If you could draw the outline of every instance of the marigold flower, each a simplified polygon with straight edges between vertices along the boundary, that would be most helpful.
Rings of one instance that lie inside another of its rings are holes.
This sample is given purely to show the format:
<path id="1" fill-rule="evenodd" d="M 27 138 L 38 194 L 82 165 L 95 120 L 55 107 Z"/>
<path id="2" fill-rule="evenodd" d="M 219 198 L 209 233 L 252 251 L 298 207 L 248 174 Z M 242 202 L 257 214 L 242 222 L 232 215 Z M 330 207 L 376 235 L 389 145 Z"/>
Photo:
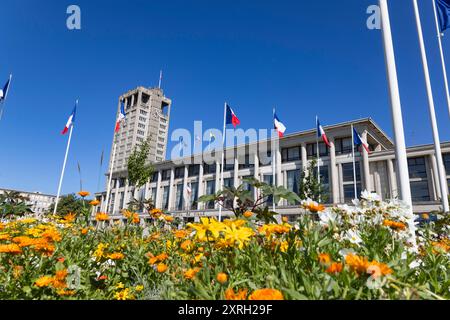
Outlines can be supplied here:
<path id="1" fill-rule="evenodd" d="M 279 290 L 275 289 L 265 288 L 264 289 L 260 289 L 256 290 L 249 296 L 249 300 L 284 300 L 284 298 L 282 294 Z"/>
<path id="2" fill-rule="evenodd" d="M 51 285 L 52 285 L 53 281 L 53 277 L 47 276 L 43 276 L 39 278 L 35 281 L 35 286 L 40 287 L 47 287 Z"/>
<path id="3" fill-rule="evenodd" d="M 247 212 L 244 212 L 243 216 L 246 218 L 248 218 L 252 217 L 253 213 L 254 212 L 249 211 L 245 211 Z"/>
<path id="4" fill-rule="evenodd" d="M 78 194 L 79 196 L 84 198 L 85 197 L 90 195 L 90 192 L 86 191 L 79 191 Z"/>
<path id="5" fill-rule="evenodd" d="M 421 215 L 422 219 L 427 220 L 431 219 L 430 218 L 429 214 L 425 213 L 424 213 Z"/>
<path id="6" fill-rule="evenodd" d="M 82 234 L 84 235 L 88 233 L 88 229 L 87 228 L 83 228 L 81 231 Z"/>
<path id="7" fill-rule="evenodd" d="M 75 295 L 76 292 L 74 290 L 70 290 L 60 289 L 62 290 L 58 290 L 57 293 L 60 296 L 71 296 Z"/>
<path id="8" fill-rule="evenodd" d="M 325 265 L 329 265 L 331 263 L 331 259 L 329 254 L 325 253 L 321 253 L 320 255 L 319 253 L 318 259 L 320 264 Z"/>
<path id="9" fill-rule="evenodd" d="M 228 288 L 225 292 L 225 299 L 228 300 L 246 300 L 247 296 L 247 289 L 239 289 L 237 293 L 236 294 L 232 288 Z"/>
<path id="10" fill-rule="evenodd" d="M 100 201 L 96 199 L 93 200 L 88 203 L 92 206 L 96 206 L 100 204 Z"/>
<path id="11" fill-rule="evenodd" d="M 120 291 L 116 293 L 115 294 L 114 296 L 116 300 L 124 300 L 133 299 L 133 297 L 134 296 L 130 295 L 129 288 L 125 288 L 125 289 Z"/>
<path id="12" fill-rule="evenodd" d="M 0 235 L 0 241 L 9 240 L 10 240 L 11 236 L 9 234 L 3 233 L 1 234 Z"/>
<path id="13" fill-rule="evenodd" d="M 342 263 L 334 262 L 329 265 L 329 266 L 326 270 L 326 272 L 332 274 L 339 273 L 341 272 L 343 268 L 343 264 Z"/>
<path id="14" fill-rule="evenodd" d="M 23 266 L 14 266 L 13 271 L 13 277 L 16 279 L 18 279 L 22 273 L 23 271 Z"/>
<path id="15" fill-rule="evenodd" d="M 188 234 L 188 232 L 186 230 L 182 229 L 180 230 L 178 230 L 174 231 L 174 235 L 175 237 L 180 239 L 185 238 Z"/>
<path id="16" fill-rule="evenodd" d="M 98 221 L 105 221 L 109 220 L 109 217 L 107 213 L 105 213 L 99 212 L 98 214 L 97 212 L 96 219 Z"/>
<path id="17" fill-rule="evenodd" d="M 74 221 L 76 217 L 76 214 L 74 213 L 68 213 L 68 214 L 64 216 L 65 223 L 66 222 L 68 222 L 69 223 Z"/>
<path id="18" fill-rule="evenodd" d="M 167 215 L 163 215 L 163 219 L 167 222 L 171 222 L 175 219 L 173 218 L 175 217 Z"/>
<path id="19" fill-rule="evenodd" d="M 115 252 L 111 254 L 110 253 L 107 257 L 110 259 L 115 260 L 121 260 L 125 258 L 123 257 L 125 257 L 123 253 L 117 252 Z"/>
<path id="20" fill-rule="evenodd" d="M 181 249 L 187 252 L 191 251 L 193 249 L 192 242 L 191 240 L 186 240 L 182 242 L 180 246 Z"/>
<path id="21" fill-rule="evenodd" d="M 189 280 L 194 278 L 196 274 L 200 271 L 200 268 L 197 267 L 193 269 L 189 269 L 185 272 L 184 273 L 184 278 Z"/>
<path id="22" fill-rule="evenodd" d="M 384 220 L 383 223 L 383 225 L 391 228 L 395 230 L 404 230 L 406 229 L 406 225 L 404 223 L 392 221 L 390 220 Z"/>
<path id="23" fill-rule="evenodd" d="M 150 215 L 154 218 L 159 218 L 163 212 L 159 209 L 155 208 L 150 211 Z"/>
<path id="24" fill-rule="evenodd" d="M 0 253 L 7 253 L 18 254 L 22 252 L 21 248 L 16 244 L 0 244 Z"/>
<path id="25" fill-rule="evenodd" d="M 160 273 L 164 273 L 168 268 L 168 266 L 167 265 L 163 263 L 159 263 L 156 268 L 157 272 Z"/>
<path id="26" fill-rule="evenodd" d="M 137 224 L 140 222 L 140 218 L 138 214 L 137 213 L 133 213 L 132 218 L 132 223 Z"/>
<path id="27" fill-rule="evenodd" d="M 219 283 L 223 284 L 228 281 L 228 277 L 226 273 L 221 272 L 217 274 L 216 278 Z"/>
<path id="28" fill-rule="evenodd" d="M 128 219 L 128 218 L 132 217 L 133 214 L 134 213 L 126 209 L 125 209 L 121 211 L 123 212 L 122 213 L 124 217 Z"/>

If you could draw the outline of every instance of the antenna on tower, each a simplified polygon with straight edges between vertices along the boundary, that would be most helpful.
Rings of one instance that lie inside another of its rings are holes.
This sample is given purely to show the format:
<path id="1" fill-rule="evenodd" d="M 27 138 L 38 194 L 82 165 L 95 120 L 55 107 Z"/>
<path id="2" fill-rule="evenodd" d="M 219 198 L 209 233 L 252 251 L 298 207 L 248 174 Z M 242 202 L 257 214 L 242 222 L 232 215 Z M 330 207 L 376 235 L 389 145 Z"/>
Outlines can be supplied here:
<path id="1" fill-rule="evenodd" d="M 159 83 L 158 88 L 161 89 L 162 75 L 162 70 L 160 70 L 160 72 Z"/>

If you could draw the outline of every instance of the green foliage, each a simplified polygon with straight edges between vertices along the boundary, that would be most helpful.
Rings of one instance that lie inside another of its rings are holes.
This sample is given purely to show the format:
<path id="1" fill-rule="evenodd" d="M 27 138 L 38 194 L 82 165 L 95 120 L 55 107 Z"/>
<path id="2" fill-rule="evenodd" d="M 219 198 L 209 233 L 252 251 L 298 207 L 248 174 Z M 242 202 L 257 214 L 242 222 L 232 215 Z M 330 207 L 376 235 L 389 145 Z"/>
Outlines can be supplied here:
<path id="1" fill-rule="evenodd" d="M 151 198 L 142 200 L 134 198 L 128 202 L 127 207 L 128 211 L 142 212 L 145 210 L 148 212 L 155 208 L 153 201 Z"/>
<path id="2" fill-rule="evenodd" d="M 150 150 L 150 140 L 148 139 L 142 143 L 139 147 L 135 147 L 133 151 L 128 160 L 128 178 L 131 184 L 138 188 L 142 187 L 149 179 L 153 173 L 154 169 L 152 165 L 148 163 L 148 157 Z"/>
<path id="3" fill-rule="evenodd" d="M 310 161 L 305 170 L 302 172 L 299 184 L 300 186 L 299 191 L 299 195 L 302 200 L 310 199 L 319 202 L 323 203 L 327 201 L 328 196 L 325 190 L 322 185 L 322 181 L 318 181 L 317 170 L 317 162 L 314 158 L 314 160 Z"/>
<path id="4" fill-rule="evenodd" d="M 206 203 L 212 201 L 218 202 L 220 204 L 225 208 L 233 212 L 236 217 L 239 217 L 247 211 L 252 211 L 261 220 L 267 223 L 271 221 L 276 222 L 274 216 L 278 214 L 270 210 L 268 203 L 268 200 L 272 197 L 276 204 L 282 199 L 286 200 L 290 203 L 296 203 L 301 199 L 294 193 L 281 186 L 273 186 L 253 178 L 244 179 L 244 183 L 236 188 L 232 187 L 227 187 L 213 195 L 204 195 L 199 198 L 199 202 L 203 202 Z M 253 191 L 245 188 L 248 185 L 257 190 L 258 197 L 254 200 Z M 234 200 L 236 200 L 236 207 L 234 204 Z"/>
<path id="5" fill-rule="evenodd" d="M 87 206 L 89 201 L 87 200 L 83 200 L 82 198 L 78 198 L 75 194 L 68 194 L 70 195 L 63 196 L 59 198 L 57 210 L 57 215 L 61 216 L 61 217 L 69 213 L 73 213 L 84 212 L 86 207 Z M 54 204 L 52 204 L 49 208 L 47 212 L 50 214 L 53 213 L 54 208 Z"/>
<path id="6" fill-rule="evenodd" d="M 23 196 L 19 192 L 13 191 L 6 192 L 0 195 L 0 217 L 5 218 L 9 216 L 20 216 L 28 213 L 32 213 L 31 206 L 27 204 L 28 198 Z"/>

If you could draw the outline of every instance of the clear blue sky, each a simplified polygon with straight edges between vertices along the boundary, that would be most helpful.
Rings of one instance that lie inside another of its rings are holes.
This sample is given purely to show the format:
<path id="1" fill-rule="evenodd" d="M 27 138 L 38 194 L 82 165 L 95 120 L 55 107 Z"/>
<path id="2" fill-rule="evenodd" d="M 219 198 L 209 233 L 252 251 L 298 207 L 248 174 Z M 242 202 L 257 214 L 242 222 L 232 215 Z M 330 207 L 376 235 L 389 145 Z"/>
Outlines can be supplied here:
<path id="1" fill-rule="evenodd" d="M 223 101 L 229 101 L 242 121 L 242 128 L 266 128 L 272 125 L 272 106 L 277 105 L 277 114 L 291 132 L 313 128 L 316 112 L 324 125 L 358 118 L 371 116 L 390 136 L 392 132 L 381 34 L 379 30 L 371 31 L 366 28 L 366 8 L 377 0 L 273 1 L 212 1 L 208 0 L 126 1 L 46 1 L 2 0 L 0 14 L 0 83 L 4 82 L 11 71 L 14 77 L 4 116 L 0 124 L 0 142 L 2 149 L 0 160 L 0 187 L 56 193 L 67 137 L 60 134 L 77 97 L 80 101 L 63 189 L 63 193 L 76 192 L 79 188 L 77 161 L 81 164 L 85 190 L 96 192 L 100 153 L 105 148 L 104 173 L 110 150 L 118 95 L 139 85 L 156 86 L 160 69 L 164 70 L 163 87 L 166 95 L 173 99 L 171 131 L 177 128 L 193 128 L 193 120 L 204 120 L 203 128 L 221 128 Z M 399 77 L 407 144 L 414 145 L 432 142 L 422 69 L 411 1 L 389 0 Z M 427 46 L 440 131 L 442 140 L 450 141 L 450 130 L 435 32 L 431 1 L 419 1 Z M 69 31 L 66 27 L 66 7 L 71 4 L 80 5 L 82 13 L 82 31 Z M 450 63 L 450 33 L 443 43 Z"/>

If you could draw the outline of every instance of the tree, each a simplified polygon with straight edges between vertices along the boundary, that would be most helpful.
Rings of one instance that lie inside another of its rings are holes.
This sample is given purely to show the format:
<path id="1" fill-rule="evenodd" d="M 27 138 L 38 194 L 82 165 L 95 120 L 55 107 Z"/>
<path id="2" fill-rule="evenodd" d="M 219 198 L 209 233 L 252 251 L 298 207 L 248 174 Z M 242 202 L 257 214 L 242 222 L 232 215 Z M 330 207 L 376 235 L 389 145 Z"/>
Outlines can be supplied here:
<path id="1" fill-rule="evenodd" d="M 29 198 L 21 195 L 19 192 L 13 191 L 7 191 L 0 195 L 0 217 L 5 218 L 9 216 L 20 216 L 29 213 L 33 213 L 30 206 L 27 202 Z"/>
<path id="2" fill-rule="evenodd" d="M 314 160 L 310 161 L 304 171 L 302 172 L 299 184 L 300 186 L 299 191 L 299 195 L 302 200 L 310 199 L 314 201 L 321 202 L 325 202 L 328 197 L 327 193 L 325 189 L 322 185 L 322 181 L 318 181 L 317 170 L 317 162 L 314 158 Z"/>
<path id="3" fill-rule="evenodd" d="M 70 195 L 63 196 L 59 198 L 58 206 L 57 209 L 57 213 L 59 216 L 63 216 L 69 213 L 79 213 L 83 212 L 83 209 L 88 205 L 89 201 L 90 200 L 85 200 L 81 198 L 79 198 L 74 194 L 68 194 Z M 52 204 L 49 208 L 47 212 L 49 213 L 53 213 L 54 208 L 55 204 Z"/>
<path id="4" fill-rule="evenodd" d="M 149 179 L 153 173 L 154 169 L 151 163 L 148 163 L 148 158 L 150 150 L 150 138 L 145 141 L 138 147 L 136 146 L 133 151 L 128 160 L 128 177 L 130 184 L 134 185 L 138 189 L 144 185 Z"/>

